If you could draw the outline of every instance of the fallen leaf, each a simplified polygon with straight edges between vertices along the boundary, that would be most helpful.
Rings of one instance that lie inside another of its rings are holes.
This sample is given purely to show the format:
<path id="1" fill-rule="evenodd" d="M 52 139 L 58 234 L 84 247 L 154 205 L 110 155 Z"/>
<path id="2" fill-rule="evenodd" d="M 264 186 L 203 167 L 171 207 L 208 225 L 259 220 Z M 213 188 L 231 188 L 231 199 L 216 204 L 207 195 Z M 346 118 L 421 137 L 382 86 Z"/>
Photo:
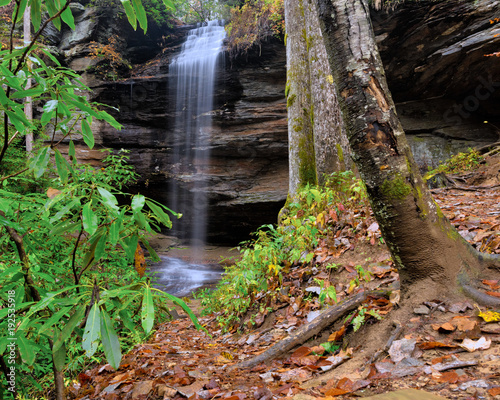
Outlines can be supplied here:
<path id="1" fill-rule="evenodd" d="M 499 396 L 500 394 L 500 387 L 495 387 L 490 389 L 489 388 L 488 392 L 491 396 L 496 397 L 494 396 Z"/>
<path id="2" fill-rule="evenodd" d="M 423 350 L 433 349 L 436 348 L 442 347 L 455 348 L 459 346 L 449 343 L 436 342 L 432 342 L 428 341 L 430 342 L 422 342 L 418 344 L 418 347 Z"/>
<path id="3" fill-rule="evenodd" d="M 494 334 L 500 334 L 500 324 L 496 323 L 491 323 L 483 326 L 480 330 L 485 333 Z"/>
<path id="4" fill-rule="evenodd" d="M 459 376 L 456 371 L 449 371 L 441 373 L 440 373 L 435 376 L 433 376 L 433 379 L 440 383 L 447 383 L 454 384 L 458 382 L 460 377 Z"/>
<path id="5" fill-rule="evenodd" d="M 46 193 L 48 198 L 52 199 L 58 195 L 62 192 L 60 190 L 49 187 Z"/>
<path id="6" fill-rule="evenodd" d="M 488 322 L 493 322 L 500 321 L 500 313 L 492 311 L 488 311 L 484 312 L 480 311 L 478 315 L 480 317 L 485 321 Z"/>
<path id="7" fill-rule="evenodd" d="M 467 338 L 463 340 L 463 342 L 459 346 L 463 348 L 470 352 L 473 352 L 477 350 L 484 350 L 488 349 L 491 345 L 491 340 L 484 337 L 482 337 L 476 341 Z"/>
<path id="8" fill-rule="evenodd" d="M 337 388 L 340 389 L 348 391 L 346 392 L 351 392 L 353 389 L 353 382 L 348 378 L 344 378 L 341 378 L 337 384 Z"/>
<path id="9" fill-rule="evenodd" d="M 432 324 L 431 327 L 435 330 L 441 333 L 447 333 L 452 332 L 457 328 L 450 323 L 451 322 L 447 322 L 441 325 L 437 324 Z"/>
<path id="10" fill-rule="evenodd" d="M 349 393 L 350 392 L 343 389 L 333 388 L 332 389 L 328 389 L 325 393 L 325 396 L 331 396 L 333 397 Z"/>
<path id="11" fill-rule="evenodd" d="M 482 280 L 482 282 L 484 285 L 491 286 L 489 287 L 493 290 L 496 290 L 500 288 L 499 281 L 500 280 Z"/>
<path id="12" fill-rule="evenodd" d="M 294 351 L 290 357 L 290 361 L 293 363 L 301 365 L 300 364 L 300 360 L 305 357 L 311 354 L 312 353 L 312 349 L 306 346 L 302 346 L 298 348 L 298 349 Z"/>
<path id="13" fill-rule="evenodd" d="M 452 319 L 451 324 L 453 324 L 460 331 L 467 332 L 465 331 L 470 331 L 476 328 L 478 322 L 467 317 L 457 316 Z"/>
<path id="14" fill-rule="evenodd" d="M 345 326 L 342 326 L 339 330 L 331 334 L 328 339 L 329 342 L 334 341 L 338 341 L 343 337 L 346 330 Z"/>

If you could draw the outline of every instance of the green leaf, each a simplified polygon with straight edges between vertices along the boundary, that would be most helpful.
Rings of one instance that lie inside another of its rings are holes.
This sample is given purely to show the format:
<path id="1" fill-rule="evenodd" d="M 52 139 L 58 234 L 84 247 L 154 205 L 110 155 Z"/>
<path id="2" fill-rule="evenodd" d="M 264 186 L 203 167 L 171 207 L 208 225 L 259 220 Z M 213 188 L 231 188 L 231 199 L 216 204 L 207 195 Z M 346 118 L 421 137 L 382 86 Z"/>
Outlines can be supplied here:
<path id="1" fill-rule="evenodd" d="M 168 228 L 172 228 L 172 223 L 169 216 L 161 209 L 161 207 L 148 200 L 146 200 L 146 202 L 149 208 L 150 208 L 154 215 L 158 220 L 160 222 Z"/>
<path id="2" fill-rule="evenodd" d="M 121 353 L 120 344 L 116 333 L 113 327 L 112 322 L 104 309 L 101 309 L 101 338 L 106 358 L 109 364 L 116 370 L 118 369 L 122 357 Z"/>
<path id="3" fill-rule="evenodd" d="M 136 212 L 140 212 L 142 209 L 145 203 L 145 198 L 143 195 L 137 194 L 138 195 L 134 195 L 131 205 L 133 211 Z"/>
<path id="4" fill-rule="evenodd" d="M 7 5 L 11 3 L 11 0 L 0 0 L 0 7 L 6 6 Z"/>
<path id="5" fill-rule="evenodd" d="M 92 307 L 88 316 L 84 331 L 82 344 L 82 348 L 85 350 L 87 357 L 91 357 L 97 349 L 98 342 L 100 330 L 100 311 L 96 302 Z"/>
<path id="6" fill-rule="evenodd" d="M 50 50 L 44 47 L 40 49 L 50 58 L 50 60 L 57 66 L 61 66 L 60 62 L 54 57 L 50 51 Z M 40 1 L 38 0 L 33 0 L 36 1 Z M 32 11 L 33 13 L 33 8 Z"/>
<path id="7" fill-rule="evenodd" d="M 130 330 L 133 334 L 137 334 L 137 331 L 132 319 L 129 313 L 125 309 L 121 309 L 118 313 L 123 324 L 126 328 Z"/>
<path id="8" fill-rule="evenodd" d="M 85 305 L 81 305 L 79 309 L 75 311 L 75 312 L 70 318 L 58 336 L 54 343 L 53 352 L 56 352 L 70 336 L 77 325 L 79 325 L 85 315 L 86 307 Z"/>
<path id="9" fill-rule="evenodd" d="M 96 249 L 100 239 L 101 239 L 102 235 L 97 235 L 99 236 L 94 237 L 90 247 L 86 254 L 85 255 L 83 261 L 83 265 L 86 267 L 90 265 L 96 261 L 95 256 Z"/>
<path id="10" fill-rule="evenodd" d="M 168 0 L 163 0 L 164 5 L 169 9 L 172 11 L 175 11 L 175 7 L 172 1 Z"/>
<path id="11" fill-rule="evenodd" d="M 28 3 L 28 0 L 21 0 L 19 6 L 19 11 L 17 15 L 17 20 L 14 22 L 18 23 L 18 22 L 22 21 L 26 7 Z M 15 10 L 17 9 L 17 3 L 16 1 L 16 6 Z M 15 15 L 16 11 L 12 14 Z"/>
<path id="12" fill-rule="evenodd" d="M 83 223 L 85 231 L 89 233 L 92 236 L 96 231 L 98 227 L 98 220 L 97 216 L 92 209 L 92 202 L 90 201 L 83 206 L 82 213 Z"/>
<path id="13" fill-rule="evenodd" d="M 135 31 L 137 28 L 137 20 L 135 12 L 130 2 L 130 0 L 121 0 L 121 2 L 124 8 L 129 22 Z"/>
<path id="14" fill-rule="evenodd" d="M 138 20 L 140 25 L 144 32 L 145 34 L 147 31 L 147 18 L 146 13 L 141 1 L 139 0 L 132 0 L 132 3 L 134 7 L 136 13 L 137 19 Z"/>
<path id="15" fill-rule="evenodd" d="M 70 140 L 69 145 L 68 155 L 69 155 L 70 159 L 74 165 L 77 161 L 76 156 L 76 151 L 74 143 L 72 140 Z"/>
<path id="16" fill-rule="evenodd" d="M 97 242 L 95 249 L 94 256 L 94 262 L 98 262 L 103 255 L 104 255 L 107 239 L 106 235 L 102 235 Z"/>
<path id="17" fill-rule="evenodd" d="M 35 87 L 37 88 L 30 88 L 32 89 L 18 91 L 14 93 L 9 97 L 12 99 L 16 99 L 30 97 L 35 97 L 45 92 L 44 88 L 40 86 Z"/>
<path id="18" fill-rule="evenodd" d="M 26 128 L 30 126 L 29 123 L 26 118 L 19 118 L 16 113 L 9 110 L 5 110 L 5 112 L 8 116 L 11 123 L 13 124 L 17 131 L 22 132 L 24 132 Z"/>
<path id="19" fill-rule="evenodd" d="M 148 241 L 143 237 L 140 240 L 141 242 L 146 248 L 149 253 L 149 256 L 152 262 L 160 262 L 161 260 L 157 253 L 156 252 L 150 245 Z"/>
<path id="20" fill-rule="evenodd" d="M 71 310 L 71 307 L 65 307 L 53 314 L 43 325 L 38 331 L 38 335 L 42 335 L 44 333 L 55 324 L 59 321 L 61 320 L 61 318 Z"/>
<path id="21" fill-rule="evenodd" d="M 55 149 L 55 158 L 57 171 L 62 183 L 67 183 L 68 179 L 68 176 L 69 166 L 67 162 L 59 151 L 59 150 Z"/>
<path id="22" fill-rule="evenodd" d="M 22 335 L 25 332 L 18 332 L 19 336 L 17 336 L 16 344 L 22 359 L 23 363 L 29 366 L 33 365 L 36 357 L 36 349 L 37 347 L 35 343 Z"/>
<path id="23" fill-rule="evenodd" d="M 83 99 L 74 100 L 70 98 L 66 101 L 70 104 L 85 112 L 91 116 L 101 119 L 97 111 L 93 109 L 90 105 L 86 104 L 85 103 Z M 64 93 L 63 98 L 65 94 L 68 98 L 69 97 L 69 93 Z"/>
<path id="24" fill-rule="evenodd" d="M 47 146 L 42 149 L 33 160 L 30 165 L 30 167 L 34 172 L 35 177 L 38 178 L 42 176 L 46 169 L 50 158 L 50 146 Z"/>
<path id="25" fill-rule="evenodd" d="M 134 258 L 135 253 L 137 246 L 138 241 L 138 237 L 136 233 L 126 238 L 123 238 L 120 242 L 126 253 L 127 259 L 127 261 L 132 261 Z"/>
<path id="26" fill-rule="evenodd" d="M 82 128 L 82 133 L 84 141 L 91 150 L 94 146 L 94 136 L 92 131 L 87 121 L 84 119 L 81 124 Z"/>
<path id="27" fill-rule="evenodd" d="M 149 334 L 154 324 L 154 305 L 151 290 L 149 286 L 150 285 L 146 285 L 144 291 L 142 306 L 141 312 L 141 316 L 142 326 L 146 334 Z"/>
<path id="28" fill-rule="evenodd" d="M 102 196 L 103 204 L 107 207 L 112 211 L 114 215 L 118 215 L 119 209 L 118 205 L 117 207 L 118 202 L 115 196 L 107 190 L 101 187 L 98 187 L 98 190 L 101 196 Z"/>
<path id="29" fill-rule="evenodd" d="M 111 245 L 115 246 L 117 243 L 119 239 L 119 234 L 121 229 L 122 223 L 122 217 L 120 216 L 110 225 L 109 232 L 109 240 Z"/>
<path id="30" fill-rule="evenodd" d="M 140 212 L 135 212 L 133 213 L 134 217 L 134 219 L 139 227 L 142 229 L 146 229 L 148 232 L 152 230 L 147 222 L 145 217 L 143 213 L 139 211 Z"/>
<path id="31" fill-rule="evenodd" d="M 118 130 L 120 130 L 122 126 L 121 124 L 116 121 L 116 119 L 106 112 L 105 111 L 101 111 L 99 115 L 99 119 L 103 119 L 104 120 L 114 128 Z"/>
<path id="32" fill-rule="evenodd" d="M 69 7 L 64 11 L 62 12 L 61 17 L 64 22 L 73 30 L 75 30 L 75 24 L 74 20 L 70 7 Z"/>
<path id="33" fill-rule="evenodd" d="M 198 330 L 202 330 L 206 331 L 206 330 L 199 322 L 196 316 L 183 300 L 176 297 L 168 293 L 157 290 L 159 292 L 170 300 L 174 303 L 178 305 L 186 312 L 193 323 Z"/>
<path id="34" fill-rule="evenodd" d="M 38 31 L 40 27 L 41 23 L 42 12 L 41 11 L 41 0 L 31 0 L 30 2 L 31 12 L 30 10 L 31 16 L 31 21 L 34 27 L 35 31 Z"/>
<path id="35" fill-rule="evenodd" d="M 80 204 L 80 197 L 78 197 L 70 202 L 70 203 L 66 205 L 53 216 L 49 221 L 50 224 L 52 224 L 59 220 L 65 215 L 73 209 L 73 207 L 81 205 Z"/>
<path id="36" fill-rule="evenodd" d="M 51 17 L 55 15 L 59 11 L 55 4 L 53 0 L 45 0 L 45 2 L 44 2 L 47 7 L 49 14 Z M 51 21 L 52 22 L 58 31 L 62 30 L 61 29 L 61 21 L 59 17 Z"/>
<path id="37" fill-rule="evenodd" d="M 58 100 L 50 100 L 46 102 L 47 103 L 43 106 L 43 110 L 46 112 L 50 112 L 56 110 L 59 102 Z"/>

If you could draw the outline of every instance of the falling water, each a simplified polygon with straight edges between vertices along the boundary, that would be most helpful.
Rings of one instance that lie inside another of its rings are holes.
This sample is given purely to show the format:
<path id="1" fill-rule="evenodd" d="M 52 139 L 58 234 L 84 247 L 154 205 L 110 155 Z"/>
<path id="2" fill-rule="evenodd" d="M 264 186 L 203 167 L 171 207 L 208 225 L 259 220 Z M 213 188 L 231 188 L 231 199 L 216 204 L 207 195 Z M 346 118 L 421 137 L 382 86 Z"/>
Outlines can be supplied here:
<path id="1" fill-rule="evenodd" d="M 176 142 L 173 152 L 173 164 L 171 171 L 177 183 L 172 185 L 170 192 L 170 205 L 173 210 L 183 213 L 185 217 L 180 220 L 179 229 L 184 232 L 181 234 L 195 244 L 204 244 L 206 239 L 207 212 L 208 200 L 206 195 L 207 177 L 207 171 L 209 167 L 209 143 L 213 104 L 215 74 L 225 35 L 223 24 L 218 21 L 212 21 L 190 31 L 180 53 L 172 62 L 170 66 L 170 90 L 175 90 L 176 106 L 176 114 L 174 132 L 175 137 L 182 138 L 182 145 Z"/>

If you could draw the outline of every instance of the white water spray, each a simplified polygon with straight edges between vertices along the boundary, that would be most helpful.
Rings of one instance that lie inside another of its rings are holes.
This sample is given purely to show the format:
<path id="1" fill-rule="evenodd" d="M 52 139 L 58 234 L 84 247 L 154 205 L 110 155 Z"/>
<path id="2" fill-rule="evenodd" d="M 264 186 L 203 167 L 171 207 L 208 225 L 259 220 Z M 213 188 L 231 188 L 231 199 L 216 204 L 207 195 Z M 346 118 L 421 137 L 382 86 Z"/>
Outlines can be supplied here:
<path id="1" fill-rule="evenodd" d="M 207 171 L 210 166 L 209 141 L 212 116 L 215 78 L 218 62 L 226 34 L 222 23 L 218 21 L 212 21 L 190 31 L 180 53 L 172 62 L 170 66 L 170 90 L 175 90 L 176 106 L 176 113 L 174 133 L 176 137 L 183 137 L 183 145 L 176 144 L 174 149 L 172 173 L 177 181 L 181 181 L 184 187 L 180 189 L 178 185 L 174 184 L 170 191 L 170 205 L 173 210 L 183 213 L 185 217 L 180 220 L 180 228 L 183 232 L 183 236 L 189 238 L 192 244 L 204 244 L 206 240 L 207 227 L 207 214 L 208 200 L 206 195 L 207 177 Z"/>

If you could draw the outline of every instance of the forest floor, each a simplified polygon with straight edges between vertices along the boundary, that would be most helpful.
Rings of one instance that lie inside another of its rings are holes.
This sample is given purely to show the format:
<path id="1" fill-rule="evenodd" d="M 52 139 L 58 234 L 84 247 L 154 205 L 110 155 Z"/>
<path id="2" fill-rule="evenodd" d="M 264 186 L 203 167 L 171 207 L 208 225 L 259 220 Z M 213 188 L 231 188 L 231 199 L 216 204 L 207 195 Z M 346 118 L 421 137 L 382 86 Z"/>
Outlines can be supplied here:
<path id="1" fill-rule="evenodd" d="M 321 306 L 314 298 L 317 287 L 313 278 L 327 280 L 334 274 L 338 301 L 348 298 L 361 289 L 351 283 L 360 276 L 358 267 L 369 272 L 363 285 L 367 289 L 381 288 L 398 280 L 387 249 L 381 242 L 377 224 L 368 218 L 363 236 L 348 238 L 348 245 L 341 255 L 323 245 L 315 251 L 317 267 L 293 267 L 284 278 L 285 294 L 265 304 L 253 319 L 246 318 L 240 326 L 227 333 L 222 332 L 213 314 L 199 318 L 208 332 L 197 331 L 190 320 L 180 313 L 182 318 L 159 325 L 149 342 L 135 347 L 124 357 L 118 372 L 106 365 L 83 372 L 68 391 L 72 399 L 116 399 L 267 400 L 282 398 L 298 400 L 370 398 L 377 399 L 500 399 L 500 315 L 476 306 L 472 301 L 442 298 L 420 304 L 409 314 L 398 313 L 397 298 L 369 298 L 364 306 L 365 310 L 375 310 L 384 318 L 381 322 L 371 317 L 354 333 L 352 321 L 339 320 L 301 346 L 281 357 L 247 370 L 231 369 L 232 365 L 261 353 L 316 316 Z M 462 235 L 480 250 L 500 253 L 500 155 L 487 158 L 486 164 L 467 176 L 453 177 L 456 186 L 432 190 L 436 202 Z M 489 295 L 500 297 L 500 280 L 482 279 L 478 282 Z M 325 343 L 340 343 L 340 350 L 328 352 Z M 321 267 L 327 258 L 339 267 L 335 270 Z M 388 343 L 389 336 L 397 331 L 398 336 Z M 193 299 L 191 306 L 197 308 L 200 303 Z"/>

